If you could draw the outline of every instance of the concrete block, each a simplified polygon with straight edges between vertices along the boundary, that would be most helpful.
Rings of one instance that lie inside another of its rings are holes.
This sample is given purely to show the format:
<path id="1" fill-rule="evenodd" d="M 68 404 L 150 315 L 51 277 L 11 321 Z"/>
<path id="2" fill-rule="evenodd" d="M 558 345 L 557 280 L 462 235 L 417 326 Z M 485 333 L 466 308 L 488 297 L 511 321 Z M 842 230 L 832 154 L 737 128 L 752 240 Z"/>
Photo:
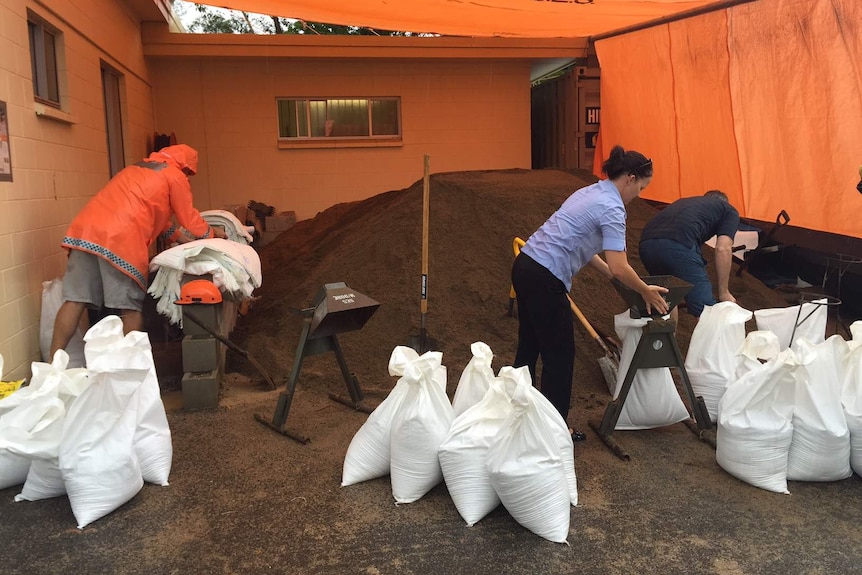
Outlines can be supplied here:
<path id="1" fill-rule="evenodd" d="M 193 373 L 185 373 L 182 379 L 182 396 L 184 409 L 210 409 L 218 407 L 220 384 L 218 370 L 213 370 L 209 372 Z"/>
<path id="2" fill-rule="evenodd" d="M 182 346 L 183 366 L 184 372 L 208 372 L 219 368 L 219 357 L 218 340 L 209 336 L 205 337 L 197 336 L 185 336 L 182 341 Z"/>
<path id="3" fill-rule="evenodd" d="M 279 214 L 265 217 L 264 222 L 264 231 L 269 232 L 275 232 L 284 231 L 292 227 L 296 222 L 296 215 L 294 211 L 290 211 L 288 212 L 283 212 Z"/>
<path id="4" fill-rule="evenodd" d="M 221 334 L 220 329 L 221 320 L 222 304 L 188 304 L 179 306 L 183 315 L 183 333 L 188 336 L 209 336 L 210 334 L 202 327 L 193 321 L 186 318 L 186 312 L 190 312 L 214 332 Z"/>

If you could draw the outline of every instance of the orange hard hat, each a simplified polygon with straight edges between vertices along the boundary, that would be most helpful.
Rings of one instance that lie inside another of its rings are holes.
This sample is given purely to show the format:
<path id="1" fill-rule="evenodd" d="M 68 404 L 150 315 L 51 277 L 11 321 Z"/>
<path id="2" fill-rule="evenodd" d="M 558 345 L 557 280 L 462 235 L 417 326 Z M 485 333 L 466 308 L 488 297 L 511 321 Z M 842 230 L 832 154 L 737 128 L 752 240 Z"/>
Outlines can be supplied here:
<path id="1" fill-rule="evenodd" d="M 221 291 L 211 281 L 201 279 L 191 281 L 182 286 L 179 299 L 174 302 L 179 305 L 192 304 L 215 304 L 223 302 Z"/>

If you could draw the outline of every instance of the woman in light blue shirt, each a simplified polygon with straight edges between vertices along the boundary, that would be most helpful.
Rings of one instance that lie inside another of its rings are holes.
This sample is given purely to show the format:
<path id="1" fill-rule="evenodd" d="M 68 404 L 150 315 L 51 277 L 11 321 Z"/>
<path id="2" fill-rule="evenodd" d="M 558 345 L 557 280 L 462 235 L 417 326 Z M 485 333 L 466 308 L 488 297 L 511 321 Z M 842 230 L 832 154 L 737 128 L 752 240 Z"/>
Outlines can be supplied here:
<path id="1" fill-rule="evenodd" d="M 535 383 L 537 359 L 542 357 L 541 391 L 567 421 L 570 406 L 575 353 L 573 316 L 567 297 L 572 285 L 572 278 L 584 265 L 589 264 L 611 279 L 616 279 L 642 296 L 650 312 L 653 308 L 665 315 L 669 308 L 661 294 L 667 291 L 665 287 L 646 285 L 629 264 L 626 255 L 626 204 L 636 197 L 650 183 L 653 173 L 652 161 L 640 153 L 615 146 L 601 168 L 607 179 L 577 190 L 562 205 L 525 243 L 513 265 L 512 282 L 516 292 L 519 320 L 519 338 L 514 367 L 527 366 Z M 575 441 L 586 439 L 584 433 L 572 431 Z M 604 261 L 599 255 L 604 252 Z"/>

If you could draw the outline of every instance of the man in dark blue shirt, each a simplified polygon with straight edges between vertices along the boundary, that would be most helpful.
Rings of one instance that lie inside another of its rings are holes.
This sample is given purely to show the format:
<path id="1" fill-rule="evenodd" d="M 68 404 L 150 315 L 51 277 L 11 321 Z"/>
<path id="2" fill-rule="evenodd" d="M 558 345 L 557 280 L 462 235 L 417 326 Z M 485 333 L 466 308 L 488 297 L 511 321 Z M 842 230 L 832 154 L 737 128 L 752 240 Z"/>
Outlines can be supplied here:
<path id="1" fill-rule="evenodd" d="M 673 275 L 690 283 L 694 286 L 685 298 L 688 312 L 699 317 L 705 306 L 714 305 L 713 287 L 706 272 L 706 262 L 701 253 L 701 245 L 716 235 L 715 261 L 719 301 L 736 301 L 728 288 L 732 259 L 732 246 L 739 224 L 739 215 L 737 210 L 729 204 L 727 196 L 719 190 L 710 190 L 702 196 L 683 198 L 674 202 L 658 213 L 644 228 L 639 245 L 640 257 L 650 275 Z"/>

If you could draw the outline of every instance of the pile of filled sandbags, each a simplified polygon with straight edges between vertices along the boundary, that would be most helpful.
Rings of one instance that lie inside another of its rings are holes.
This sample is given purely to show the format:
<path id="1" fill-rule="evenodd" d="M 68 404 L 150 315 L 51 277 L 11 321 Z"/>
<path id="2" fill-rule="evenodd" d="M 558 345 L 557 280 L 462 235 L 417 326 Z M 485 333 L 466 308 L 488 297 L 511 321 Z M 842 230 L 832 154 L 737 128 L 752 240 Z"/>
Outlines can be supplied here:
<path id="1" fill-rule="evenodd" d="M 428 352 L 420 356 L 410 348 L 397 346 L 390 357 L 389 374 L 400 377 L 394 388 L 353 437 L 345 457 L 342 486 L 390 475 L 395 503 L 414 503 L 444 479 L 457 510 L 469 525 L 473 525 L 502 503 L 516 521 L 538 535 L 554 542 L 566 542 L 570 519 L 570 506 L 577 504 L 577 489 L 571 435 L 561 416 L 532 384 L 528 368 L 503 367 L 495 378 L 491 366 L 492 352 L 485 343 L 477 342 L 470 347 L 474 357 L 461 375 L 454 399 L 458 415 L 446 396 L 446 372 L 440 352 Z"/>
<path id="2" fill-rule="evenodd" d="M 24 483 L 15 501 L 31 501 L 68 495 L 79 529 L 108 514 L 135 496 L 146 482 L 167 486 L 172 460 L 172 443 L 166 415 L 162 402 L 149 339 L 145 333 L 133 331 L 124 336 L 121 318 L 108 316 L 88 330 L 84 337 L 84 351 L 87 367 L 68 369 L 69 357 L 62 349 L 56 353 L 51 364 L 33 362 L 31 383 L 0 401 L 0 489 Z"/>
<path id="3" fill-rule="evenodd" d="M 811 308 L 816 320 L 814 330 L 799 330 L 805 323 L 799 323 L 792 341 L 786 323 L 774 323 L 779 313 L 766 314 L 773 323 L 766 325 L 755 312 L 759 328 L 771 327 L 769 331 L 758 330 L 748 334 L 740 351 L 734 379 L 727 384 L 718 404 L 716 459 L 720 466 L 734 476 L 753 485 L 775 492 L 788 493 L 787 481 L 838 481 L 862 470 L 862 336 L 862 322 L 855 322 L 851 328 L 853 341 L 846 341 L 838 334 L 824 340 L 825 325 L 816 314 L 822 313 L 819 308 Z M 785 321 L 797 323 L 800 311 L 783 311 Z"/>

